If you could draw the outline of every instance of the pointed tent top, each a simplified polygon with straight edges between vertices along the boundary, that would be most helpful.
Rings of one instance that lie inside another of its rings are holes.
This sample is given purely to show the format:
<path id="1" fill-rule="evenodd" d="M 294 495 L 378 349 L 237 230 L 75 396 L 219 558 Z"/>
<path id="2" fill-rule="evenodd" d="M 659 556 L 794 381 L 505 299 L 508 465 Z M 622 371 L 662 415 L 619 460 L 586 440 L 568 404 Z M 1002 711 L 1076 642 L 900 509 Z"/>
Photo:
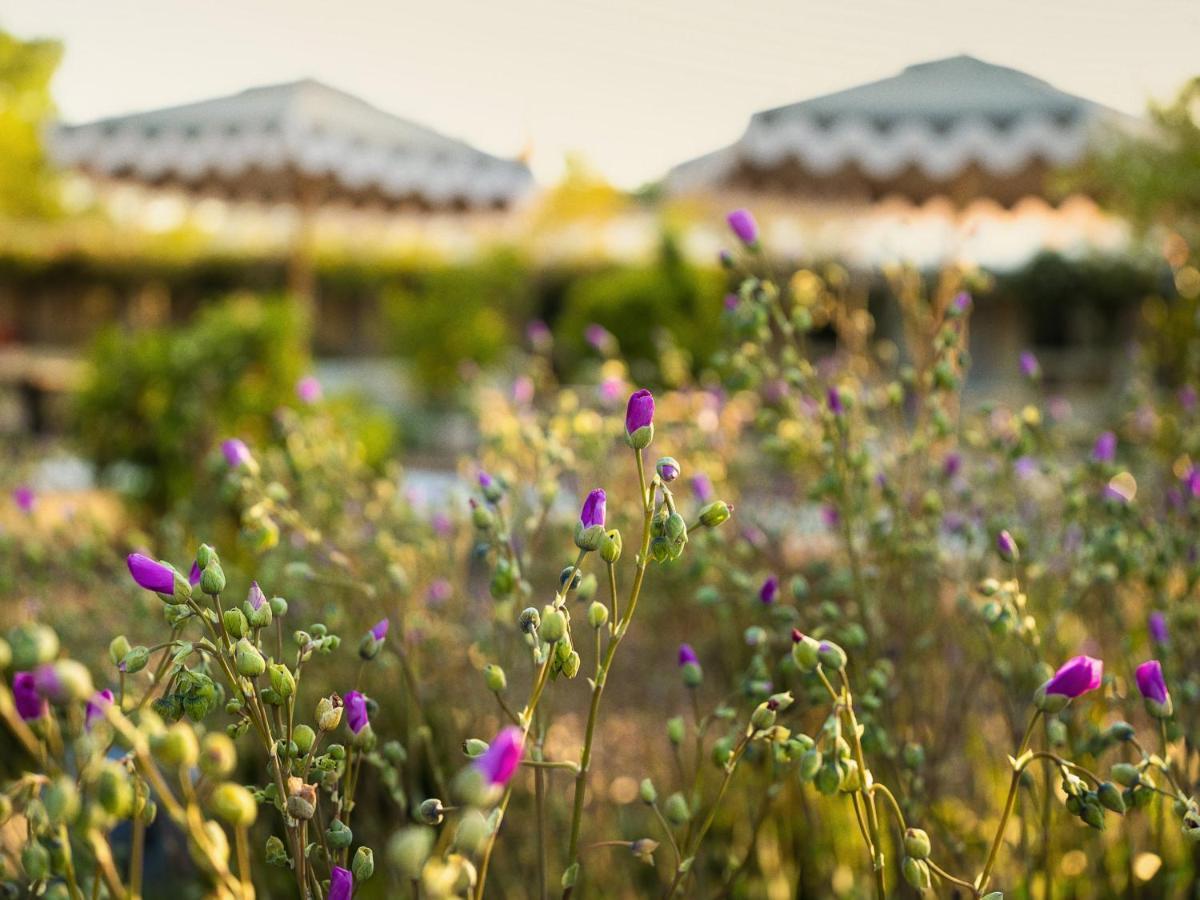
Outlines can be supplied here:
<path id="1" fill-rule="evenodd" d="M 289 199 L 302 179 L 320 183 L 325 196 L 443 205 L 504 205 L 528 188 L 532 178 L 525 164 L 492 156 L 461 141 L 382 110 L 353 95 L 309 78 L 285 83 L 251 88 L 231 95 L 75 125 L 59 126 L 51 136 L 51 152 L 58 162 L 99 175 L 153 183 L 177 183 L 196 190 L 212 190 L 235 195 L 253 195 L 258 187 L 277 199 Z"/>
<path id="2" fill-rule="evenodd" d="M 877 197 L 891 193 L 919 200 L 945 193 L 963 200 L 985 195 L 1010 203 L 1029 193 L 1040 193 L 1044 173 L 1053 167 L 1075 164 L 1083 158 L 1101 126 L 1127 127 L 1133 119 L 1094 102 L 1061 91 L 1044 81 L 1014 69 L 962 55 L 909 66 L 895 76 L 757 113 L 737 143 L 676 167 L 667 177 L 670 190 L 685 192 L 728 186 L 817 194 Z"/>

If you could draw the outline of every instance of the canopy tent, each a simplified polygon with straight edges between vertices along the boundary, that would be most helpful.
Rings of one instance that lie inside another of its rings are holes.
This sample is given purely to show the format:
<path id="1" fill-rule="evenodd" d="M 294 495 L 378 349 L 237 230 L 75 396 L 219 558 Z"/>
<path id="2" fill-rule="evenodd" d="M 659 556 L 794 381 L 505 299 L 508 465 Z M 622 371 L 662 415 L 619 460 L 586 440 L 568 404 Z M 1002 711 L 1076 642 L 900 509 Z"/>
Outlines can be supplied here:
<path id="1" fill-rule="evenodd" d="M 380 110 L 357 97 L 310 79 L 283 84 L 253 88 L 225 97 L 53 129 L 48 143 L 55 162 L 96 178 L 183 189 L 192 194 L 232 199 L 294 204 L 301 213 L 294 243 L 292 288 L 302 293 L 311 293 L 311 275 L 307 261 L 308 232 L 315 209 L 330 203 L 381 206 L 388 209 L 447 210 L 497 209 L 509 206 L 532 186 L 532 177 L 525 163 L 495 157 L 415 123 Z"/>
<path id="2" fill-rule="evenodd" d="M 911 66 L 890 78 L 755 114 L 742 137 L 735 144 L 673 168 L 666 179 L 669 193 L 690 194 L 722 189 L 872 202 L 893 194 L 918 203 L 941 195 L 961 204 L 985 197 L 1009 206 L 1026 196 L 1046 196 L 1046 176 L 1054 170 L 1080 162 L 1107 128 L 1128 128 L 1138 120 L 1060 90 L 1027 74 L 964 55 Z"/>

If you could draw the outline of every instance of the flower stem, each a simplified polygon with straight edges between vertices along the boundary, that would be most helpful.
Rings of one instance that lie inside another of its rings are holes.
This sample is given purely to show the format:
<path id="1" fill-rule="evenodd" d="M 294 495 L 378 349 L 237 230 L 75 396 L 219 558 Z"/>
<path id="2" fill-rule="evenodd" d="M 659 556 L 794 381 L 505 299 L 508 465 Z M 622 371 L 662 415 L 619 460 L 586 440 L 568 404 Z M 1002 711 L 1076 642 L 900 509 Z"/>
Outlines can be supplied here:
<path id="1" fill-rule="evenodd" d="M 1006 800 L 999 824 L 983 869 L 977 880 L 977 890 L 981 893 L 986 890 L 1003 838 L 1005 829 L 1014 807 L 1023 767 L 1014 767 Z M 1024 754 L 1034 729 L 1042 713 L 1038 709 L 1031 718 L 1016 753 L 1017 758 Z"/>

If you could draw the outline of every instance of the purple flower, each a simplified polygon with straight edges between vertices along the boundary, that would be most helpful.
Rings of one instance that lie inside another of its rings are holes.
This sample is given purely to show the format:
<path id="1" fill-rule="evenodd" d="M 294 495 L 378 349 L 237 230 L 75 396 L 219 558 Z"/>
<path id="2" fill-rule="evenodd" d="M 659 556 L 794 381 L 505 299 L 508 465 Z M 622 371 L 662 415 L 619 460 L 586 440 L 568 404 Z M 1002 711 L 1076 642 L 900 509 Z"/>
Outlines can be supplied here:
<path id="1" fill-rule="evenodd" d="M 678 665 L 682 667 L 686 665 L 699 663 L 698 656 L 689 643 L 681 643 L 678 652 Z"/>
<path id="2" fill-rule="evenodd" d="M 32 672 L 34 687 L 37 693 L 42 697 L 54 703 L 59 703 L 66 699 L 66 692 L 63 684 L 54 665 L 49 663 L 38 665 Z"/>
<path id="3" fill-rule="evenodd" d="M 706 504 L 712 501 L 716 495 L 711 481 L 707 475 L 703 473 L 699 473 L 692 477 L 690 483 L 697 500 L 702 504 Z"/>
<path id="4" fill-rule="evenodd" d="M 1117 443 L 1117 437 L 1112 431 L 1105 431 L 1099 435 L 1094 445 L 1092 453 L 1092 459 L 1097 462 L 1107 463 L 1112 462 L 1115 458 Z"/>
<path id="5" fill-rule="evenodd" d="M 779 589 L 779 583 L 778 578 L 774 575 L 770 575 L 763 581 L 758 593 L 760 601 L 765 605 L 771 605 L 776 601 Z"/>
<path id="6" fill-rule="evenodd" d="M 26 485 L 16 487 L 12 492 L 13 499 L 18 508 L 25 514 L 31 514 L 34 510 L 37 500 L 36 494 L 32 488 Z"/>
<path id="7" fill-rule="evenodd" d="M 822 508 L 821 513 L 823 522 L 828 529 L 836 529 L 840 524 L 841 518 L 840 513 L 836 506 L 829 504 L 825 504 Z"/>
<path id="8" fill-rule="evenodd" d="M 1069 698 L 1076 698 L 1099 687 L 1103 677 L 1103 661 L 1084 655 L 1080 655 L 1069 660 L 1060 667 L 1055 674 L 1045 685 L 1045 693 L 1065 696 Z"/>
<path id="9" fill-rule="evenodd" d="M 511 726 L 502 730 L 493 740 L 486 751 L 474 760 L 474 765 L 492 785 L 505 785 L 513 777 L 519 766 L 523 752 L 524 735 L 520 728 Z"/>
<path id="10" fill-rule="evenodd" d="M 104 718 L 114 699 L 113 691 L 105 689 L 94 693 L 87 703 L 85 713 L 85 728 L 89 731 L 93 728 L 96 722 Z"/>
<path id="11" fill-rule="evenodd" d="M 437 578 L 430 585 L 427 592 L 427 597 L 429 602 L 436 605 L 444 603 L 451 597 L 453 590 L 449 580 L 442 578 Z"/>
<path id="12" fill-rule="evenodd" d="M 388 633 L 390 624 L 388 618 L 383 618 L 370 629 L 370 633 L 375 640 L 379 641 L 383 641 L 386 637 Z"/>
<path id="13" fill-rule="evenodd" d="M 323 389 L 320 383 L 316 377 L 311 374 L 302 378 L 297 382 L 296 391 L 298 398 L 303 402 L 311 405 L 319 402 L 323 396 Z"/>
<path id="14" fill-rule="evenodd" d="M 431 518 L 431 524 L 435 533 L 442 537 L 446 537 L 450 535 L 453 530 L 453 523 L 450 517 L 443 511 L 436 511 Z"/>
<path id="15" fill-rule="evenodd" d="M 173 595 L 174 591 L 175 575 L 174 570 L 167 566 L 141 554 L 135 553 L 127 556 L 127 566 L 135 582 L 143 588 L 162 594 Z"/>
<path id="16" fill-rule="evenodd" d="M 830 387 L 827 392 L 827 404 L 830 411 L 835 415 L 839 416 L 843 414 L 845 410 L 845 406 L 840 393 L 837 387 Z"/>
<path id="17" fill-rule="evenodd" d="M 534 381 L 528 375 L 520 375 L 514 381 L 512 389 L 512 395 L 514 402 L 520 405 L 526 405 L 532 401 L 535 391 Z"/>
<path id="18" fill-rule="evenodd" d="M 1007 530 L 1003 530 L 997 535 L 996 542 L 997 551 L 1003 560 L 1013 562 L 1018 556 L 1018 548 L 1015 540 Z"/>
<path id="19" fill-rule="evenodd" d="M 944 457 L 943 466 L 944 475 L 948 478 L 955 478 L 961 470 L 962 464 L 962 458 L 960 454 L 956 452 L 951 452 Z"/>
<path id="20" fill-rule="evenodd" d="M 1165 704 L 1169 696 L 1159 660 L 1151 659 L 1138 666 L 1135 673 L 1138 690 L 1146 700 L 1159 704 Z"/>
<path id="21" fill-rule="evenodd" d="M 623 389 L 623 381 L 618 377 L 612 376 L 608 376 L 603 379 L 598 387 L 598 392 L 601 399 L 607 404 L 616 404 Z"/>
<path id="22" fill-rule="evenodd" d="M 1166 644 L 1169 638 L 1168 629 L 1165 616 L 1161 611 L 1155 611 L 1150 614 L 1148 621 L 1149 632 L 1152 639 L 1155 643 L 1162 644 Z"/>
<path id="23" fill-rule="evenodd" d="M 1188 384 L 1180 388 L 1177 395 L 1180 406 L 1186 412 L 1193 412 L 1196 408 L 1198 400 L 1197 390 L 1192 385 Z"/>
<path id="24" fill-rule="evenodd" d="M 359 734 L 369 723 L 366 699 L 360 691 L 349 691 L 343 698 L 347 724 L 353 734 Z"/>
<path id="25" fill-rule="evenodd" d="M 29 672 L 16 672 L 13 677 L 12 691 L 16 710 L 23 721 L 32 721 L 41 717 L 45 711 L 46 707 L 45 701 L 37 690 L 33 673 Z"/>
<path id="26" fill-rule="evenodd" d="M 547 324 L 543 321 L 539 319 L 534 319 L 529 322 L 526 327 L 526 335 L 527 339 L 532 346 L 537 349 L 547 349 L 552 340 L 552 334 Z"/>
<path id="27" fill-rule="evenodd" d="M 582 507 L 580 518 L 580 522 L 584 528 L 590 528 L 596 526 L 603 528 L 606 523 L 606 492 L 602 489 L 596 489 L 589 493 Z"/>
<path id="28" fill-rule="evenodd" d="M 614 337 L 608 330 L 598 323 L 591 323 L 585 329 L 584 333 L 586 342 L 599 352 L 604 353 L 613 346 L 614 341 Z"/>
<path id="29" fill-rule="evenodd" d="M 221 450 L 229 467 L 237 469 L 248 462 L 253 458 L 246 444 L 241 439 L 232 438 L 224 441 L 221 445 Z"/>
<path id="30" fill-rule="evenodd" d="M 190 586 L 194 587 L 198 585 L 201 579 L 202 574 L 197 561 L 194 561 L 189 571 L 188 580 Z"/>
<path id="31" fill-rule="evenodd" d="M 728 293 L 724 298 L 724 309 L 728 311 L 736 310 L 740 302 L 739 296 L 735 293 Z"/>
<path id="32" fill-rule="evenodd" d="M 494 483 L 494 479 L 486 471 L 480 470 L 477 476 L 479 487 L 485 490 L 492 487 Z"/>
<path id="33" fill-rule="evenodd" d="M 973 302 L 970 294 L 965 291 L 960 291 L 954 298 L 951 304 L 952 310 L 957 314 L 964 314 L 970 310 Z"/>
<path id="34" fill-rule="evenodd" d="M 258 611 L 267 601 L 264 593 L 255 580 L 248 591 L 247 602 L 253 610 Z"/>
<path id="35" fill-rule="evenodd" d="M 330 884 L 326 900 L 350 900 L 353 892 L 353 877 L 352 872 L 339 866 L 333 866 L 331 870 Z"/>
<path id="36" fill-rule="evenodd" d="M 1032 477 L 1038 473 L 1038 462 L 1033 456 L 1027 455 L 1023 455 L 1014 461 L 1013 467 L 1015 475 L 1022 479 L 1027 479 Z"/>
<path id="37" fill-rule="evenodd" d="M 640 389 L 631 395 L 628 402 L 626 416 L 626 431 L 628 435 L 632 435 L 641 428 L 653 425 L 654 405 L 654 399 L 650 391 L 645 389 Z"/>
<path id="38" fill-rule="evenodd" d="M 1021 353 L 1019 357 L 1019 369 L 1022 375 L 1030 379 L 1036 379 L 1040 376 L 1041 372 L 1040 364 L 1036 356 L 1031 351 L 1027 350 Z"/>
<path id="39" fill-rule="evenodd" d="M 750 211 L 742 207 L 729 213 L 727 217 L 727 222 L 731 230 L 743 244 L 752 247 L 757 244 L 759 233 L 757 222 Z"/>

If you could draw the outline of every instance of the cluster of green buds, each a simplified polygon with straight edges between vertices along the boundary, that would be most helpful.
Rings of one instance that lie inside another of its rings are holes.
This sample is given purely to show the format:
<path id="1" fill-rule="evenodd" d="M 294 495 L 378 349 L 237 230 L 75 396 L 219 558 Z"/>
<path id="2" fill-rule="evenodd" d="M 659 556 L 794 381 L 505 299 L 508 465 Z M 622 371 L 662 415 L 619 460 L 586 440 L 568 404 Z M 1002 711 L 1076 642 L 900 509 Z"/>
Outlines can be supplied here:
<path id="1" fill-rule="evenodd" d="M 1011 635 L 1019 637 L 1031 646 L 1039 646 L 1040 640 L 1036 620 L 1028 610 L 1027 597 L 1016 578 L 1001 580 L 986 577 L 978 586 L 978 592 L 985 600 L 979 608 L 979 614 L 990 630 L 998 636 Z"/>

